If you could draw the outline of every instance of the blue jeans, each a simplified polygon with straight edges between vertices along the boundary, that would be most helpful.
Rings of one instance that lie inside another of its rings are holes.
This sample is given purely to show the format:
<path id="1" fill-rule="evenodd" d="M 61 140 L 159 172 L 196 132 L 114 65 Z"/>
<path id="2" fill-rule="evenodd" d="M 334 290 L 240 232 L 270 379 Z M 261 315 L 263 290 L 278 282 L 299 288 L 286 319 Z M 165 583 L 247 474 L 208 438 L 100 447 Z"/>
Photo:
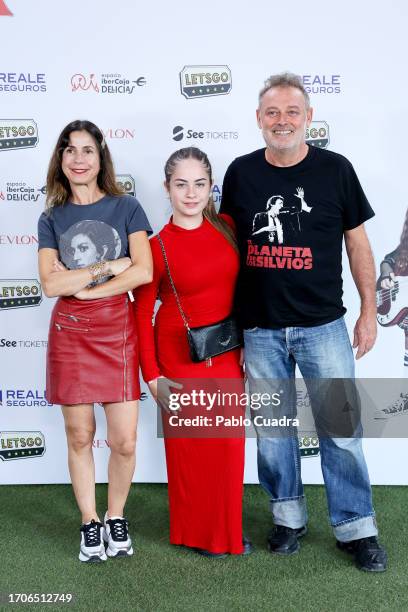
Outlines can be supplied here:
<path id="1" fill-rule="evenodd" d="M 244 331 L 246 372 L 251 386 L 251 379 L 294 379 L 296 363 L 304 379 L 354 379 L 354 358 L 344 319 L 340 318 L 334 322 L 314 327 L 290 327 L 279 329 L 252 328 Z M 371 489 L 367 468 L 362 449 L 361 437 L 320 437 L 321 466 L 325 485 L 331 524 L 336 538 L 342 542 L 378 535 L 372 503 Z M 260 436 L 258 430 L 258 473 L 260 483 L 271 497 L 271 507 L 275 524 L 282 525 L 296 529 L 304 526 L 308 520 L 301 474 L 301 461 L 297 435 L 294 429 L 293 434 L 276 437 Z M 293 413 L 297 409 L 294 401 Z"/>

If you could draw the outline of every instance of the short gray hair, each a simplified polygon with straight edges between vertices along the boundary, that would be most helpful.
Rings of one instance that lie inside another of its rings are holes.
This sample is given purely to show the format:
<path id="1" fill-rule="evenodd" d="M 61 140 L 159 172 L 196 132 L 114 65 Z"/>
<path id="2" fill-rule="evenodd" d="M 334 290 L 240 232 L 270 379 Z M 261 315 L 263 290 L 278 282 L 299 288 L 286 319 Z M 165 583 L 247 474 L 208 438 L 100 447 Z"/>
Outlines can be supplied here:
<path id="1" fill-rule="evenodd" d="M 310 98 L 303 84 L 302 78 L 300 76 L 290 72 L 283 72 L 283 73 L 272 75 L 265 80 L 264 86 L 261 90 L 259 94 L 259 105 L 264 94 L 272 88 L 279 87 L 292 87 L 296 88 L 301 91 L 304 97 L 305 101 L 306 109 L 310 109 Z"/>

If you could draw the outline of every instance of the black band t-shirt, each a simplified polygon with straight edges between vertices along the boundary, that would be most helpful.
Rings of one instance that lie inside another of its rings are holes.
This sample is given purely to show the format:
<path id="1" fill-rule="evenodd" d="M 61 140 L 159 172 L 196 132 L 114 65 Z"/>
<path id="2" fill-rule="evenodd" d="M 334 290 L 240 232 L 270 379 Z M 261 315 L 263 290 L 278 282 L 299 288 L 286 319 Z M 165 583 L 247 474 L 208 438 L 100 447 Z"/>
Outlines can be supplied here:
<path id="1" fill-rule="evenodd" d="M 241 269 L 237 290 L 237 312 L 243 327 L 279 328 L 291 326 L 314 326 L 324 324 L 341 317 L 346 311 L 342 302 L 342 248 L 343 232 L 357 227 L 374 215 L 351 163 L 343 155 L 310 146 L 306 157 L 296 165 L 287 167 L 276 167 L 266 161 L 264 148 L 235 159 L 227 169 L 223 186 L 221 212 L 229 214 L 236 223 L 239 248 L 241 256 Z"/>

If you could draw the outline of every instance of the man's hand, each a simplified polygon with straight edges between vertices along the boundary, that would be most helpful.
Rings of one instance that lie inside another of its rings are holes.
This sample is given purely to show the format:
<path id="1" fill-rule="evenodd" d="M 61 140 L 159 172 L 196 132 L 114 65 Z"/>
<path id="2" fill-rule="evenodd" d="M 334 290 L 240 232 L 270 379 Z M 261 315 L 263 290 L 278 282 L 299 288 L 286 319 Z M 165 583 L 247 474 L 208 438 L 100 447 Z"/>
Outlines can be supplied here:
<path id="1" fill-rule="evenodd" d="M 375 342 L 377 333 L 376 310 L 376 278 L 374 261 L 368 239 L 363 224 L 359 226 L 344 232 L 344 237 L 352 275 L 361 299 L 361 313 L 355 325 L 354 332 L 353 348 L 357 348 L 356 359 L 360 359 L 364 355 L 372 348 Z"/>
<path id="2" fill-rule="evenodd" d="M 362 313 L 356 323 L 354 330 L 353 348 L 357 348 L 356 361 L 362 357 L 374 347 L 377 334 L 377 325 L 375 313 L 364 314 Z"/>

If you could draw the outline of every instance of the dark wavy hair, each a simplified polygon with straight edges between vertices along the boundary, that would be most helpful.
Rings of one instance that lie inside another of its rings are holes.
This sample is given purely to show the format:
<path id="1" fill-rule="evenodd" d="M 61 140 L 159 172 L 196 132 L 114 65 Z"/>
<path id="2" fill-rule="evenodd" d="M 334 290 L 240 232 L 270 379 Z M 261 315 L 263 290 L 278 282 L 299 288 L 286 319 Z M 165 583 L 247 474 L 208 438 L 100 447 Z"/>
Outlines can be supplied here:
<path id="1" fill-rule="evenodd" d="M 206 154 L 197 147 L 188 147 L 177 150 L 173 153 L 166 162 L 164 170 L 166 183 L 167 187 L 178 163 L 188 159 L 193 159 L 201 162 L 209 178 L 211 185 L 213 181 L 211 164 Z M 212 196 L 210 195 L 209 200 L 203 211 L 203 215 L 227 240 L 236 251 L 238 251 L 237 242 L 234 231 L 225 220 L 217 214 Z"/>
<path id="2" fill-rule="evenodd" d="M 64 128 L 59 136 L 49 164 L 47 176 L 47 189 L 46 208 L 50 209 L 64 204 L 72 194 L 69 182 L 62 170 L 62 155 L 64 151 L 69 145 L 69 138 L 71 133 L 77 131 L 84 131 L 88 132 L 95 142 L 99 153 L 100 163 L 100 170 L 98 174 L 97 181 L 98 187 L 105 193 L 109 195 L 122 195 L 123 191 L 117 186 L 111 154 L 101 131 L 96 125 L 89 121 L 85 120 L 75 120 L 70 123 Z"/>

